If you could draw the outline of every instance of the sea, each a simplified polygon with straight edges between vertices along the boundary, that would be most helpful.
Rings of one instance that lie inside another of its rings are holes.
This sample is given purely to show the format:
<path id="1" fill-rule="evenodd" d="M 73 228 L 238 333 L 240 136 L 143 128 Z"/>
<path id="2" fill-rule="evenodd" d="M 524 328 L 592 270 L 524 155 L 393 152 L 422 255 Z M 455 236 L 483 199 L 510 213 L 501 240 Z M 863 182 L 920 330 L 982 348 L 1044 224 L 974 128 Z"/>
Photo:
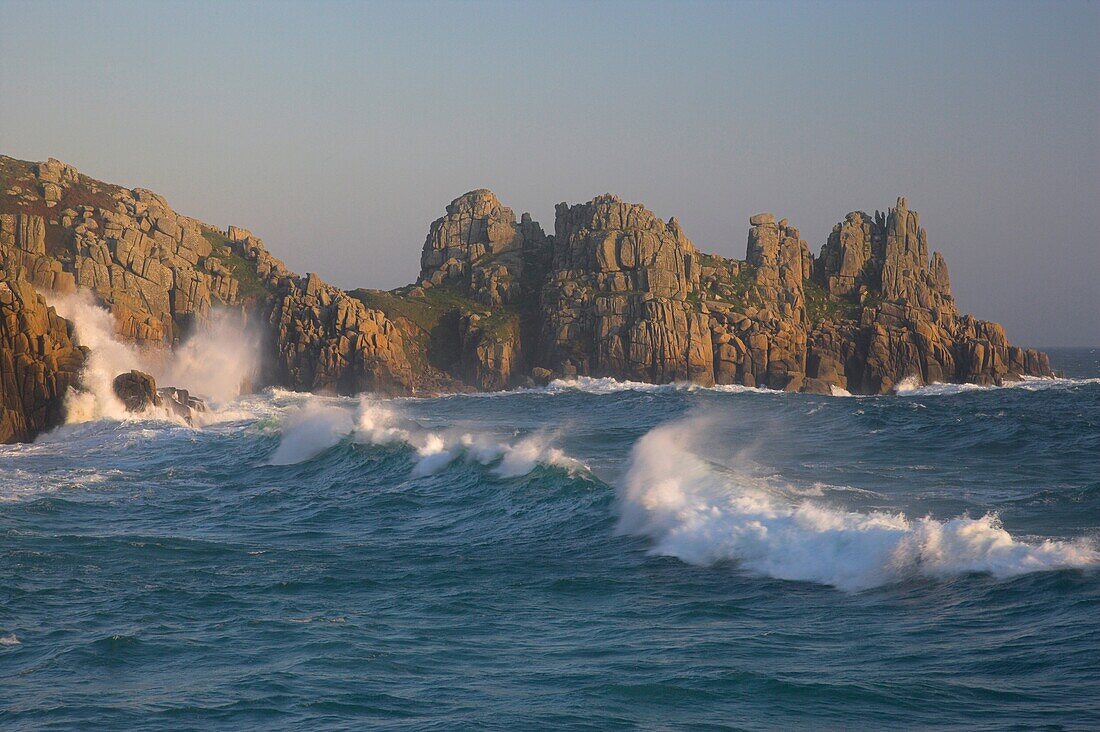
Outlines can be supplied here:
<path id="1" fill-rule="evenodd" d="M 1004 387 L 905 384 L 895 395 L 869 396 L 790 394 L 737 387 L 659 386 L 590 378 L 501 393 L 417 398 L 337 397 L 273 390 L 217 402 L 191 427 L 160 415 L 110 416 L 92 411 L 27 445 L 0 446 L 0 728 L 7 730 L 539 730 L 1100 729 L 1100 349 L 1051 349 L 1052 363 L 1066 378 L 1030 379 Z"/>

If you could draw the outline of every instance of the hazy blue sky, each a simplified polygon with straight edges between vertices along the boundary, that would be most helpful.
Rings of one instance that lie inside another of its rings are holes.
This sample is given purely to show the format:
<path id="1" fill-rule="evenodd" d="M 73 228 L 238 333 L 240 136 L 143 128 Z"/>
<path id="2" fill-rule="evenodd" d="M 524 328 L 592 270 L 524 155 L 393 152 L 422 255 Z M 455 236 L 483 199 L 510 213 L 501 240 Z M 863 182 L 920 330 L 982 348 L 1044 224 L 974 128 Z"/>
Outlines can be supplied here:
<path id="1" fill-rule="evenodd" d="M 27 160 L 57 156 L 96 178 L 161 191 L 178 211 L 218 224 L 248 226 L 296 271 L 315 271 L 339 286 L 395 287 L 414 279 L 426 229 L 451 199 L 472 188 L 490 187 L 518 213 L 528 210 L 552 232 L 554 205 L 611 191 L 679 220 L 700 249 L 742 257 L 750 213 L 767 210 L 792 219 L 816 253 L 834 224 L 850 210 L 886 208 L 902 193 L 922 216 L 933 248 L 945 252 L 961 308 L 1005 323 L 1012 340 L 1031 345 L 1100 344 L 1100 3 L 405 3 L 57 3 L 0 1 L 0 152 Z"/>

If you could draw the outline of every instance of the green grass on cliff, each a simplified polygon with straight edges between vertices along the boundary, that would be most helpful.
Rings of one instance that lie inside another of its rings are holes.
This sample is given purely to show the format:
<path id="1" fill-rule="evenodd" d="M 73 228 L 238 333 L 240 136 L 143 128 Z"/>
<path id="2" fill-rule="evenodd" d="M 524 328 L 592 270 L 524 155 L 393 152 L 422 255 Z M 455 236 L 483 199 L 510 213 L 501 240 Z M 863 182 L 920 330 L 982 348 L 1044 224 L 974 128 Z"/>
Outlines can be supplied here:
<path id="1" fill-rule="evenodd" d="M 476 324 L 483 340 L 501 342 L 518 340 L 522 315 L 514 307 L 492 308 L 470 298 L 455 286 L 443 285 L 420 291 L 414 296 L 412 286 L 390 291 L 359 289 L 348 292 L 369 308 L 381 311 L 405 333 L 410 358 L 416 368 L 434 367 L 446 371 L 453 369 L 461 358 L 461 334 L 458 318 L 476 314 L 479 318 Z"/>
<path id="2" fill-rule="evenodd" d="M 707 279 L 703 285 L 702 290 L 698 297 L 703 300 L 712 300 L 730 304 L 735 312 L 743 312 L 750 307 L 761 307 L 763 303 L 755 289 L 755 270 L 746 265 L 738 275 L 718 280 Z"/>
<path id="3" fill-rule="evenodd" d="M 818 323 L 826 321 L 855 320 L 859 318 L 861 305 L 853 299 L 833 297 L 818 283 L 812 280 L 804 280 L 803 287 L 808 319 L 813 323 Z"/>
<path id="4" fill-rule="evenodd" d="M 269 296 L 267 289 L 257 273 L 254 264 L 243 257 L 234 247 L 231 241 L 220 231 L 203 228 L 203 236 L 210 244 L 212 248 L 212 256 L 220 260 L 238 282 L 238 296 L 241 300 L 250 299 L 262 300 Z"/>
<path id="5" fill-rule="evenodd" d="M 480 318 L 478 326 L 484 335 L 497 340 L 514 336 L 519 326 L 519 311 L 511 307 L 491 308 L 469 297 L 456 287 L 445 285 L 430 288 L 415 296 L 410 294 L 413 288 L 409 287 L 388 291 L 358 289 L 348 293 L 370 308 L 381 310 L 391 320 L 402 318 L 411 322 L 425 333 L 431 333 L 446 315 L 457 312 L 462 315 L 477 314 Z"/>

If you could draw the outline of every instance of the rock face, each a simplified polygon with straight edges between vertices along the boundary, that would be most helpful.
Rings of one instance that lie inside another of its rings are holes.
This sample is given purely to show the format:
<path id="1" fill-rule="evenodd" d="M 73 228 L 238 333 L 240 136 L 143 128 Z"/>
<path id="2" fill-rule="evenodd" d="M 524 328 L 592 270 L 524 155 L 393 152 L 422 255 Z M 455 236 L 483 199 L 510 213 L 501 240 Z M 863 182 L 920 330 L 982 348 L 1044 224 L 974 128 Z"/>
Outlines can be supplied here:
<path id="1" fill-rule="evenodd" d="M 928 235 L 903 197 L 886 215 L 878 213 L 872 218 L 861 212 L 850 213 L 833 231 L 815 270 L 815 279 L 831 296 L 852 299 L 860 305 L 857 318 L 818 324 L 810 333 L 810 376 L 858 393 L 886 393 L 906 378 L 921 384 L 942 381 L 994 384 L 1028 375 L 1047 376 L 1052 374 L 1046 354 L 1010 346 L 1000 325 L 959 314 L 953 300 L 946 262 L 939 252 L 928 255 Z"/>
<path id="2" fill-rule="evenodd" d="M 521 296 L 526 252 L 544 247 L 547 240 L 540 227 L 526 213 L 518 224 L 512 210 L 503 206 L 492 191 L 481 189 L 464 194 L 446 207 L 446 215 L 432 223 L 423 248 L 419 284 L 423 289 L 454 282 L 470 292 L 473 298 L 487 305 L 497 307 L 514 302 Z"/>
<path id="3" fill-rule="evenodd" d="M 296 388 L 351 393 L 368 390 L 390 393 L 405 393 L 412 387 L 413 377 L 400 332 L 382 311 L 367 308 L 361 301 L 311 275 L 304 278 L 285 277 L 280 281 L 275 304 L 269 316 L 275 354 L 271 379 L 274 383 L 293 384 Z"/>
<path id="4" fill-rule="evenodd" d="M 74 343 L 70 324 L 54 311 L 28 282 L 0 270 L 0 443 L 29 441 L 39 433 L 61 424 L 64 419 L 64 401 L 68 388 L 77 385 L 86 354 Z"/>
<path id="5" fill-rule="evenodd" d="M 407 364 L 403 365 L 399 335 L 381 312 L 366 310 L 359 301 L 312 276 L 300 278 L 266 250 L 262 241 L 243 228 L 231 226 L 226 232 L 173 211 L 162 197 L 146 189 L 127 189 L 96 181 L 55 160 L 34 164 L 0 156 L 0 263 L 44 291 L 67 292 L 85 289 L 113 313 L 118 335 L 149 347 L 169 347 L 207 319 L 213 306 L 245 310 L 252 321 L 270 325 L 265 343 L 268 382 L 303 388 L 351 391 L 389 386 L 402 391 L 408 388 Z M 38 192 L 46 185 L 59 187 L 58 207 Z"/>
<path id="6" fill-rule="evenodd" d="M 241 257 L 223 233 L 192 218 L 176 214 L 162 197 L 146 189 L 127 189 L 95 181 L 55 159 L 35 165 L 0 156 L 0 176 L 4 177 L 0 195 L 0 265 L 22 271 L 29 282 L 41 290 L 70 292 L 78 287 L 89 290 L 115 315 L 118 332 L 126 338 L 145 344 L 173 344 L 192 326 L 206 319 L 213 305 L 238 306 L 260 294 L 251 276 L 245 285 L 232 273 L 238 271 Z"/>
<path id="7" fill-rule="evenodd" d="M 792 391 L 885 393 L 902 382 L 965 381 L 987 384 L 1052 372 L 1045 354 L 1010 346 L 1000 325 L 957 313 L 944 257 L 929 250 L 929 236 L 903 197 L 886 213 L 851 212 L 834 228 L 816 259 L 796 227 L 768 212 L 751 216 L 744 261 L 699 253 L 675 218 L 664 221 L 642 206 L 608 194 L 579 205 L 558 204 L 552 237 L 525 213 L 519 218 L 488 189 L 476 189 L 453 200 L 425 236 L 417 283 L 394 291 L 340 290 L 311 275 L 291 273 L 249 230 L 232 225 L 225 231 L 173 212 L 163 198 L 145 189 L 126 189 L 90 179 L 57 160 L 34 165 L 0 156 L 0 264 L 43 291 L 89 290 L 113 312 L 119 334 L 140 344 L 169 347 L 218 306 L 239 309 L 265 330 L 265 371 L 254 383 L 321 391 L 411 393 L 503 388 L 579 374 L 650 382 L 691 381 L 702 384 L 740 384 Z"/>
<path id="8" fill-rule="evenodd" d="M 696 250 L 674 218 L 664 223 L 641 205 L 625 203 L 613 195 L 603 195 L 584 205 L 558 204 L 550 272 L 541 294 L 542 327 L 538 353 L 539 366 L 567 375 L 586 374 L 658 382 L 683 379 L 712 384 L 712 346 L 706 316 L 689 297 L 697 293 L 700 274 Z"/>

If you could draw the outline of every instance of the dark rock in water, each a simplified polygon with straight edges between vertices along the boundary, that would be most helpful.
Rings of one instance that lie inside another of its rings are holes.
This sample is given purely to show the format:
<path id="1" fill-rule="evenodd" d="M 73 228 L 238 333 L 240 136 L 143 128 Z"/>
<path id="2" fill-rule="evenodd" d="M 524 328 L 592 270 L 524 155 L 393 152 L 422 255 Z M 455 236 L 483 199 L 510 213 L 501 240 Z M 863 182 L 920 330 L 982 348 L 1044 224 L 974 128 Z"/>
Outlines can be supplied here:
<path id="1" fill-rule="evenodd" d="M 163 407 L 171 415 L 181 418 L 189 425 L 193 424 L 195 413 L 206 412 L 205 402 L 200 398 L 190 395 L 187 390 L 169 386 L 157 388 L 154 377 L 144 372 L 133 370 L 126 373 L 120 374 L 114 379 L 113 387 L 116 394 L 130 412 L 142 412 L 152 407 Z"/>
<path id="2" fill-rule="evenodd" d="M 11 274 L 0 267 L 0 444 L 33 440 L 38 433 L 59 426 L 64 421 L 64 398 L 70 386 L 75 387 L 86 357 L 85 350 L 76 345 L 69 322 L 59 316 L 21 275 L 21 270 Z"/>
<path id="3" fill-rule="evenodd" d="M 531 372 L 532 382 L 539 386 L 546 386 L 553 380 L 554 376 L 553 372 L 548 369 L 541 367 L 535 367 Z"/>
<path id="4" fill-rule="evenodd" d="M 197 397 L 191 396 L 187 390 L 174 387 L 165 387 L 157 390 L 158 396 L 165 407 L 173 414 L 185 420 L 188 425 L 192 425 L 194 420 L 194 414 L 206 411 L 205 401 Z"/>
<path id="5" fill-rule="evenodd" d="M 144 372 L 135 370 L 117 375 L 112 384 L 114 392 L 130 412 L 141 412 L 161 404 L 161 400 L 157 390 L 155 379 L 150 375 Z"/>

